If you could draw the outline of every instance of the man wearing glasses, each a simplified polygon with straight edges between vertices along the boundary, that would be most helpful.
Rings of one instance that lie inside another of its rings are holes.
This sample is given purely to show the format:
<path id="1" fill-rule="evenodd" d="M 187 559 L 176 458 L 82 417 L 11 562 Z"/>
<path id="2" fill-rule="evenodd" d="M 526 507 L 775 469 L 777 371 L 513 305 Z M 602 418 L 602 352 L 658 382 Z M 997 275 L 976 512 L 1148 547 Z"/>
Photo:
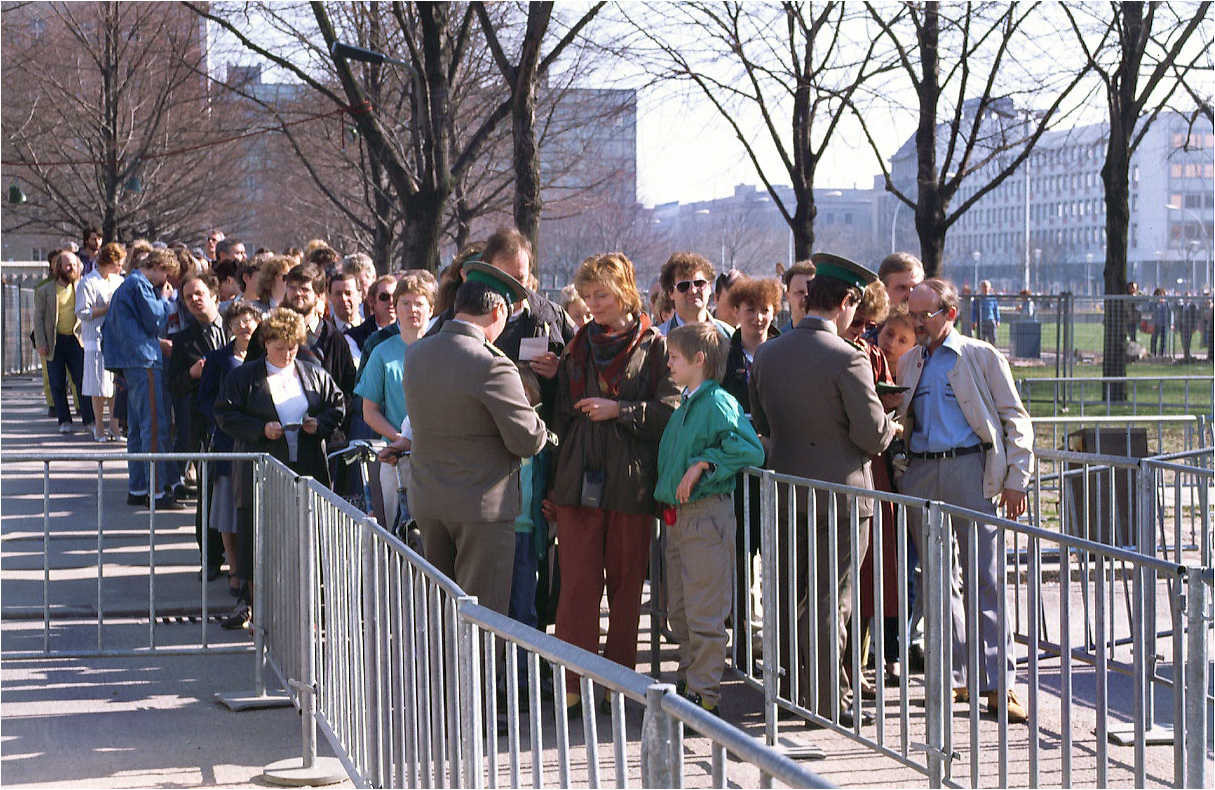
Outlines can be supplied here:
<path id="1" fill-rule="evenodd" d="M 715 274 L 712 264 L 704 257 L 694 253 L 680 252 L 672 254 L 660 271 L 661 287 L 671 299 L 676 313 L 668 320 L 658 325 L 658 329 L 664 336 L 677 327 L 693 323 L 713 323 L 727 341 L 732 337 L 734 329 L 724 322 L 713 317 L 708 310 L 710 292 L 714 282 Z"/>
<path id="2" fill-rule="evenodd" d="M 953 328 L 958 315 L 958 292 L 950 282 L 933 278 L 914 287 L 907 302 L 919 346 L 906 352 L 898 361 L 897 383 L 909 388 L 897 414 L 904 424 L 910 458 L 908 468 L 896 482 L 900 493 L 918 498 L 934 500 L 996 516 L 996 496 L 1006 518 L 1015 519 L 1026 510 L 1026 493 L 1032 470 L 1033 426 L 1018 395 L 1006 358 L 988 343 L 963 336 Z M 999 673 L 1004 672 L 1008 722 L 1027 722 L 1028 714 L 1013 692 L 1015 665 L 1009 613 L 1005 613 L 1003 633 L 998 620 L 1000 597 L 1004 595 L 1003 560 L 997 553 L 997 527 L 980 524 L 977 530 L 977 567 L 970 573 L 971 522 L 957 521 L 952 526 L 961 556 L 961 580 L 956 572 L 951 580 L 953 697 L 958 702 L 969 701 L 966 674 L 966 618 L 978 617 L 980 677 L 976 679 L 978 691 L 986 696 L 991 713 L 998 714 L 1000 702 Z M 915 546 L 923 554 L 923 528 L 919 509 L 907 510 Z M 978 611 L 970 612 L 964 605 L 972 585 L 977 585 Z M 1004 642 L 1004 661 L 999 656 L 999 643 Z"/>
<path id="3" fill-rule="evenodd" d="M 218 262 L 218 254 L 217 245 L 224 240 L 225 234 L 219 230 L 212 230 L 207 236 L 204 247 L 204 255 L 208 262 L 212 265 Z"/>

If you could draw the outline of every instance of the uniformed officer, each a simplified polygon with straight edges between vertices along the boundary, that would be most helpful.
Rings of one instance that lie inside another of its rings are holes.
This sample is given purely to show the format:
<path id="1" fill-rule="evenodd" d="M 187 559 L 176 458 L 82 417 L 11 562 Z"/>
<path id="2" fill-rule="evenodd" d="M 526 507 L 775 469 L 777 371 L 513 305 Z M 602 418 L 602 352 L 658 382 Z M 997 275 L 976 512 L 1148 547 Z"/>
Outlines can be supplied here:
<path id="1" fill-rule="evenodd" d="M 840 256 L 819 253 L 811 257 L 818 271 L 807 287 L 805 317 L 792 329 L 761 345 L 755 353 L 749 382 L 752 416 L 757 432 L 768 439 L 768 463 L 776 472 L 861 488 L 872 488 L 870 457 L 884 450 L 900 428 L 886 413 L 876 393 L 872 368 L 867 355 L 841 337 L 852 321 L 864 287 L 877 278 L 874 273 Z M 789 585 L 793 585 L 797 602 L 799 703 L 850 728 L 853 724 L 850 681 L 843 671 L 847 621 L 851 614 L 850 562 L 856 556 L 858 563 L 867 550 L 872 500 L 819 493 L 815 500 L 814 533 L 798 536 L 795 575 L 779 579 L 781 602 Z M 836 506 L 835 566 L 831 565 L 830 512 L 832 499 Z M 787 604 L 777 613 L 786 636 L 782 644 L 791 645 L 787 628 L 793 616 Z M 853 545 L 849 517 L 854 507 L 860 517 L 859 544 Z M 781 556 L 788 556 L 788 528 L 780 528 Z M 798 503 L 797 526 L 805 523 L 806 500 L 803 496 Z M 817 633 L 810 634 L 808 609 L 816 609 Z M 809 589 L 810 563 L 814 563 L 817 589 Z M 793 659 L 786 655 L 780 661 L 788 669 Z M 833 585 L 838 605 L 832 606 Z"/>
<path id="2" fill-rule="evenodd" d="M 543 448 L 548 432 L 526 396 L 517 366 L 493 345 L 508 320 L 511 304 L 526 297 L 526 290 L 514 278 L 489 265 L 478 264 L 465 267 L 466 279 L 455 295 L 455 316 L 436 334 L 417 341 L 405 356 L 403 372 L 404 395 L 412 429 L 412 443 L 405 436 L 385 449 L 380 458 L 389 462 L 393 450 L 411 450 L 412 475 L 408 488 L 410 510 L 420 528 L 426 559 L 484 605 L 506 615 L 508 609 L 515 544 L 515 520 L 520 511 L 519 459 L 532 457 Z"/>

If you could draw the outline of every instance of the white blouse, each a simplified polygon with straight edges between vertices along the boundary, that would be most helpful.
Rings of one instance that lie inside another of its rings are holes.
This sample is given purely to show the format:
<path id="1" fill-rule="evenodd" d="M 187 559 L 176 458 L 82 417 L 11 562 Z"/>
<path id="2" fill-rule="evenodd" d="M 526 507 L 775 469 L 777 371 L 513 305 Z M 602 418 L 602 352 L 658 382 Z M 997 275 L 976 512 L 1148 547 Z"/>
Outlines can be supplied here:
<path id="1" fill-rule="evenodd" d="M 299 428 L 285 430 L 287 425 L 300 425 L 307 415 L 308 401 L 294 364 L 285 368 L 279 368 L 266 360 L 267 381 L 280 423 L 284 426 L 286 439 L 289 450 L 289 462 L 298 462 Z"/>

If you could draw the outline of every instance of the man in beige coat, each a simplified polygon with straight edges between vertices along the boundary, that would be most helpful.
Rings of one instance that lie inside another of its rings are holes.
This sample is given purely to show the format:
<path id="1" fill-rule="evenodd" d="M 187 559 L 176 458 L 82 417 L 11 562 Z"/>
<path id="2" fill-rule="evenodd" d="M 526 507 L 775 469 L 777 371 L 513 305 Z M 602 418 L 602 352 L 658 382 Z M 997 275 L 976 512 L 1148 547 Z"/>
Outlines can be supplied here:
<path id="1" fill-rule="evenodd" d="M 79 412 L 88 432 L 94 429 L 94 415 L 92 403 L 83 393 L 84 354 L 80 320 L 75 313 L 76 287 L 80 278 L 81 264 L 76 254 L 64 250 L 55 260 L 54 267 L 55 279 L 44 283 L 34 291 L 34 341 L 47 373 L 60 433 L 73 433 L 69 403 L 68 380 L 69 375 L 78 393 Z"/>
<path id="2" fill-rule="evenodd" d="M 897 482 L 901 494 L 943 502 L 995 516 L 997 496 L 1007 518 L 1014 519 L 1024 513 L 1033 461 L 1033 424 L 1018 395 L 1006 358 L 988 343 L 961 335 L 953 329 L 958 313 L 958 295 L 952 283 L 934 278 L 915 286 L 907 302 L 915 325 L 918 344 L 897 361 L 897 382 L 909 389 L 898 412 L 908 435 L 909 465 Z M 1009 611 L 1005 612 L 1003 633 L 999 626 L 998 609 L 1004 593 L 1002 557 L 997 554 L 997 527 L 981 523 L 972 535 L 972 521 L 954 521 L 953 534 L 959 548 L 962 572 L 951 574 L 952 650 L 952 681 L 955 701 L 969 698 L 966 672 L 968 651 L 978 651 L 979 676 L 975 681 L 978 691 L 986 696 L 993 714 L 1000 708 L 1000 675 L 1004 675 L 1008 721 L 1025 722 L 1029 715 L 1013 693 L 1015 666 Z M 920 510 L 908 509 L 909 523 L 916 546 L 923 557 L 923 532 Z M 967 619 L 977 618 L 978 645 L 967 645 Z M 972 584 L 977 589 L 978 611 L 970 612 L 965 606 Z M 976 538 L 976 573 L 970 573 L 971 537 Z M 1000 643 L 1004 643 L 1004 662 L 1000 662 Z"/>
<path id="3" fill-rule="evenodd" d="M 409 509 L 420 528 L 426 559 L 486 607 L 507 615 L 515 550 L 514 522 L 520 511 L 519 461 L 541 451 L 548 435 L 542 421 L 527 399 L 516 365 L 492 344 L 508 321 L 510 304 L 526 298 L 526 293 L 515 279 L 487 265 L 467 274 L 455 297 L 455 315 L 435 335 L 416 341 L 406 353 L 402 381 L 412 436 L 393 443 L 380 457 L 389 462 L 392 450 L 410 449 L 412 474 L 408 487 Z"/>
<path id="4" fill-rule="evenodd" d="M 852 321 L 864 286 L 877 279 L 875 274 L 837 255 L 815 254 L 816 276 L 807 286 L 807 314 L 796 327 L 761 345 L 755 355 L 749 381 L 752 416 L 757 432 L 766 439 L 769 466 L 780 473 L 862 488 L 873 488 L 869 457 L 885 449 L 900 428 L 886 413 L 875 391 L 873 370 L 866 354 L 840 336 Z M 867 548 L 873 500 L 840 495 L 836 499 L 836 566 L 830 565 L 830 497 L 821 493 L 816 498 L 814 533 L 801 534 L 809 503 L 799 500 L 794 528 L 797 532 L 796 574 L 790 580 L 782 561 L 778 598 L 793 584 L 797 601 L 799 703 L 850 728 L 855 722 L 849 704 L 851 686 L 842 666 L 851 664 L 844 654 L 851 603 L 850 565 L 854 556 L 859 563 Z M 781 523 L 781 558 L 790 557 L 787 523 Z M 854 507 L 860 518 L 857 542 L 853 542 L 850 514 Z M 778 616 L 787 636 L 789 612 L 784 598 Z M 811 642 L 808 611 L 813 606 L 817 613 L 817 630 Z M 811 694 L 810 660 L 817 666 L 815 694 Z M 811 556 L 818 588 L 809 590 Z M 831 596 L 834 585 L 837 607 L 832 607 Z M 781 657 L 787 672 L 790 661 Z"/>

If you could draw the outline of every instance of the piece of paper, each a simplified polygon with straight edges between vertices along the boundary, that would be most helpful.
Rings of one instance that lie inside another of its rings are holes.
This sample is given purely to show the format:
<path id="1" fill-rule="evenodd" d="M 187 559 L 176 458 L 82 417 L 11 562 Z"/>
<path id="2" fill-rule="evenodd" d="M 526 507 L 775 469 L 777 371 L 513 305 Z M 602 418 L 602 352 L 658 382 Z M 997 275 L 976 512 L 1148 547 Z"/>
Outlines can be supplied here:
<path id="1" fill-rule="evenodd" d="M 548 341 L 547 337 L 521 338 L 519 357 L 520 361 L 528 362 L 536 359 L 547 353 L 548 349 Z"/>

